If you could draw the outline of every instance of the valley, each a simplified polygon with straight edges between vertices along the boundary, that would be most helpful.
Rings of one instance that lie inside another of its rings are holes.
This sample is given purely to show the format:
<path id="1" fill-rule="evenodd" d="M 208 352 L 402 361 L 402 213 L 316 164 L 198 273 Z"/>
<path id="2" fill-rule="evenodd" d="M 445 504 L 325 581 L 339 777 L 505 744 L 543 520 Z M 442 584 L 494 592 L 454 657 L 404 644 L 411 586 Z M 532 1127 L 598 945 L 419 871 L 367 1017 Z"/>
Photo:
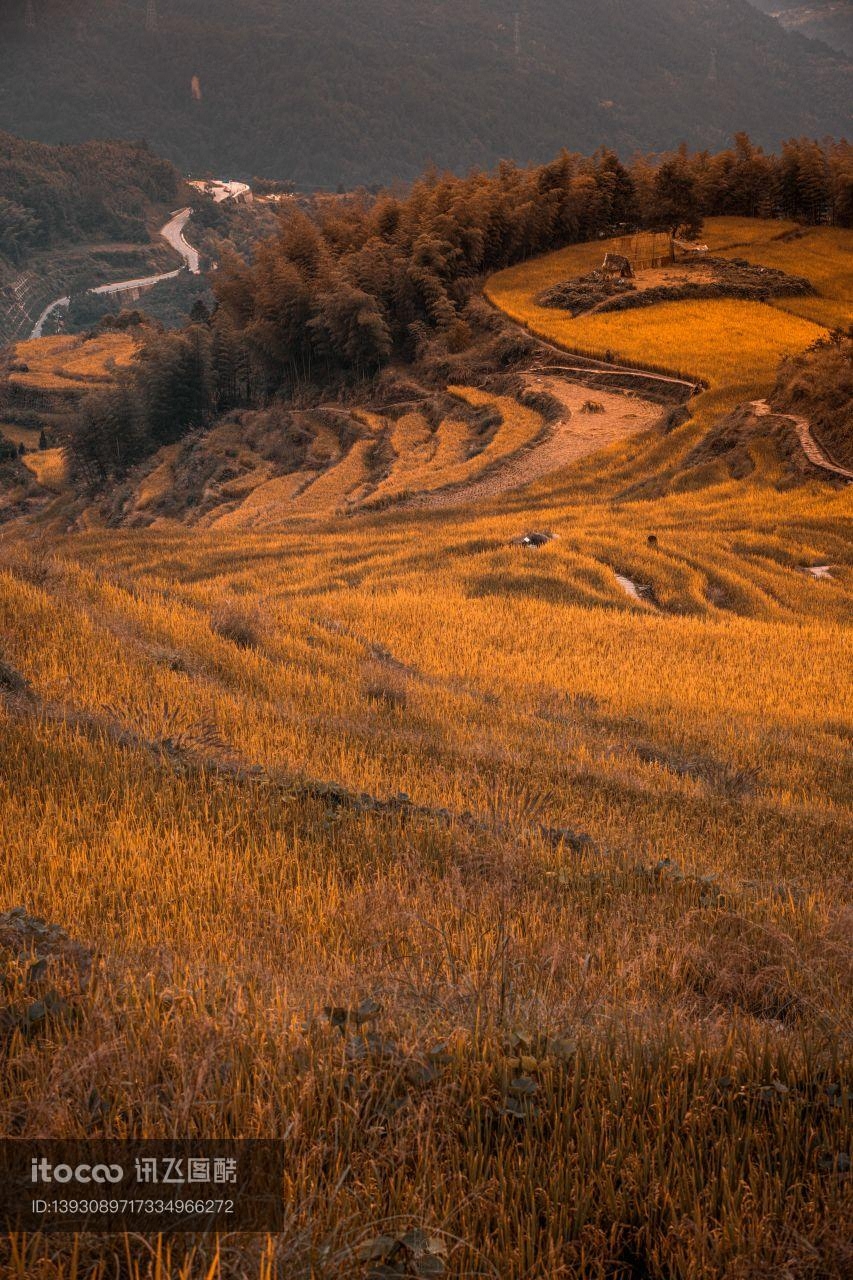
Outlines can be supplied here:
<path id="1" fill-rule="evenodd" d="M 0 140 L 0 1280 L 462 1280 L 846 1280 L 851 1273 L 853 634 L 853 148 L 844 138 L 844 56 L 791 34 L 743 0 L 431 5 L 129 0 L 37 0 L 0 11 L 0 119 L 53 141 Z M 281 1212 L 264 1226 L 197 1202 L 141 1219 L 123 1204 L 66 1211 L 32 1201 L 51 1138 L 80 1142 L 86 1170 L 104 1142 L 187 1144 L 240 1142 L 234 1177 L 263 1138 L 282 1158 L 263 1188 Z"/>

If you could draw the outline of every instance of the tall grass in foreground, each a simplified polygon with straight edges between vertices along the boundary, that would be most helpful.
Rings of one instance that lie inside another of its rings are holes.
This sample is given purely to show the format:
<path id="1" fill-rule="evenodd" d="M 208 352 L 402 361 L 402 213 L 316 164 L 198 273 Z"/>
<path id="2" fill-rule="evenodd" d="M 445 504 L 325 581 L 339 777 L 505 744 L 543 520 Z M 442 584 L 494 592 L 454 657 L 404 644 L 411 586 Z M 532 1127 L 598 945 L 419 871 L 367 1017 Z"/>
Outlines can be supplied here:
<path id="1" fill-rule="evenodd" d="M 233 1243 L 156 1263 L 132 1240 L 130 1274 L 345 1276 L 379 1273 L 367 1256 L 416 1226 L 441 1243 L 446 1273 L 506 1276 L 844 1275 L 848 1267 L 850 1082 L 849 816 L 850 631 L 849 495 L 732 485 L 620 510 L 573 497 L 562 480 L 505 512 L 363 519 L 276 537 L 119 533 L 74 538 L 39 569 L 23 550 L 9 549 L 0 587 L 3 660 L 27 682 L 28 697 L 0 698 L 0 804 L 5 820 L 0 902 L 27 904 L 99 954 L 91 985 L 60 987 L 76 1014 L 6 1039 L 0 1119 L 4 1133 L 278 1134 L 287 1143 L 289 1227 L 280 1240 Z M 112 1247 L 84 1237 L 74 1257 L 67 1241 L 30 1239 L 5 1246 L 5 1274 L 86 1274 Z M 612 568 L 654 581 L 661 611 L 649 617 L 620 593 Z M 343 1035 L 322 1010 L 357 1007 L 367 998 L 382 1007 L 374 1020 Z M 539 554 L 508 546 L 522 519 L 563 535 Z M 813 557 L 839 564 L 834 582 L 815 584 L 797 566 Z M 8 1004 L 23 1002 L 22 969 L 11 965 Z M 252 610 L 251 644 L 234 626 Z M 707 599 L 709 583 L 724 591 L 726 607 Z"/>

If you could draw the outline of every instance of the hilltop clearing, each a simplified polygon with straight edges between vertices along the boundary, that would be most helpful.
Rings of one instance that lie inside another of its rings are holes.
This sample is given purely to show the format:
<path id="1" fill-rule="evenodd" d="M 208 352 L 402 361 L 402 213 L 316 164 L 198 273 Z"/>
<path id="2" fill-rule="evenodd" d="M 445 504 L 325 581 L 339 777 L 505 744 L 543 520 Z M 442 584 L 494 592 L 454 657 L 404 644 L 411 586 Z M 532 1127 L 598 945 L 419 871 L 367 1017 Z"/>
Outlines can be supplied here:
<path id="1" fill-rule="evenodd" d="M 745 368 L 756 386 L 768 386 L 782 356 L 800 351 L 823 335 L 821 326 L 844 327 L 853 317 L 850 300 L 853 295 L 850 262 L 851 233 L 823 228 L 802 229 L 793 224 L 726 218 L 708 220 L 704 234 L 715 254 L 728 259 L 747 257 L 752 264 L 807 276 L 812 286 L 796 295 L 763 301 L 723 299 L 660 302 L 643 312 L 642 322 L 632 314 L 584 314 L 577 317 L 542 304 L 542 294 L 563 286 L 567 278 L 582 277 L 600 263 L 605 253 L 626 247 L 622 239 L 596 244 L 578 245 L 498 273 L 487 282 L 487 298 L 537 336 L 550 340 L 567 350 L 597 355 L 609 350 L 615 358 L 660 367 L 706 379 L 713 389 L 733 393 L 744 381 Z"/>
<path id="2" fill-rule="evenodd" d="M 606 314 L 600 309 L 573 316 L 571 311 L 543 305 L 543 295 L 564 296 L 571 305 L 576 293 L 564 282 L 574 275 L 584 280 L 603 253 L 627 247 L 623 241 L 574 247 L 510 269 L 490 278 L 486 292 L 491 301 L 532 333 L 553 343 L 553 350 L 575 351 L 659 369 L 678 370 L 683 377 L 703 378 L 708 389 L 693 405 L 690 421 L 676 440 L 694 448 L 705 433 L 738 406 L 768 395 L 775 382 L 780 359 L 795 356 L 827 337 L 827 328 L 848 327 L 852 319 L 851 233 L 823 228 L 805 229 L 790 225 L 724 218 L 708 220 L 704 234 L 716 256 L 742 260 L 745 254 L 753 265 L 808 278 L 810 290 L 761 302 L 729 299 L 659 301 L 642 309 Z M 668 465 L 640 482 L 633 496 L 650 496 L 670 484 L 697 483 L 710 472 L 681 477 L 679 445 L 673 444 Z M 788 462 L 798 453 L 782 446 Z M 844 394 L 841 384 L 835 394 Z"/>

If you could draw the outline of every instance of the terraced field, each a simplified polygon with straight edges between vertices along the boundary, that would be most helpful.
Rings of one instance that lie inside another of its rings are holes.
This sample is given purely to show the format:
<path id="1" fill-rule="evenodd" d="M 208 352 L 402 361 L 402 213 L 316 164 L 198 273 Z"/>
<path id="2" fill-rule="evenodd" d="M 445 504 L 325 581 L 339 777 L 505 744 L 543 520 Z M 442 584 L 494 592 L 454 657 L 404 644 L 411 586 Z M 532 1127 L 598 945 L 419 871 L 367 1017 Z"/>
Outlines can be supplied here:
<path id="1" fill-rule="evenodd" d="M 594 337 L 622 355 L 705 375 L 713 384 L 691 421 L 668 433 L 644 428 L 528 486 L 464 507 L 333 514 L 362 481 L 363 450 L 325 472 L 327 509 L 306 513 L 264 534 L 231 528 L 90 531 L 39 542 L 24 528 L 5 538 L 0 571 L 0 805 L 5 817 L 0 903 L 24 903 L 97 953 L 97 981 L 86 986 L 57 963 L 48 978 L 71 1008 L 7 1039 L 0 1127 L 23 1134 L 147 1131 L 283 1136 L 287 1146 L 287 1228 L 280 1237 L 162 1256 L 158 1275 L 368 1276 L 387 1257 L 408 1258 L 409 1272 L 538 1280 L 575 1277 L 844 1276 L 849 1273 L 851 1070 L 850 856 L 853 851 L 853 487 L 800 476 L 771 433 L 746 439 L 747 473 L 737 477 L 716 457 L 691 470 L 686 461 L 723 403 L 765 392 L 775 358 L 819 331 L 810 318 L 767 308 L 742 364 L 711 349 L 711 322 L 695 331 L 649 312 L 603 317 Z M 397 493 L 429 483 L 430 467 L 467 468 L 464 434 L 447 417 L 430 443 L 418 418 L 396 423 Z M 99 1241 L 20 1237 L 9 1274 L 81 1275 L 102 1256 Z M 517 311 L 567 263 L 544 260 L 491 282 L 490 295 Z M 511 411 L 492 440 L 499 450 L 530 442 L 541 423 Z M 23 960 L 6 964 L 10 1016 L 30 1003 Z M 148 1253 L 129 1239 L 130 1275 L 146 1275 Z M 529 529 L 559 535 L 536 550 L 515 543 Z M 722 333 L 747 313 L 726 308 L 714 317 Z M 619 576 L 648 589 L 632 599 Z"/>
<path id="2" fill-rule="evenodd" d="M 253 489 L 237 507 L 213 518 L 219 527 L 255 529 L 259 527 L 280 528 L 293 519 L 307 516 L 324 519 L 337 514 L 348 514 L 413 500 L 446 489 L 455 503 L 459 489 L 491 475 L 549 435 L 543 415 L 521 404 L 515 397 L 482 391 L 474 387 L 450 386 L 447 391 L 459 401 L 487 414 L 480 428 L 453 415 L 445 416 L 434 429 L 423 414 L 413 411 L 394 417 L 354 410 L 350 425 L 363 434 L 343 451 L 327 427 L 324 445 L 321 426 L 306 467 L 292 476 L 274 478 Z"/>
<path id="3" fill-rule="evenodd" d="M 601 265 L 605 251 L 625 247 L 619 242 L 575 246 L 494 275 L 487 285 L 487 298 L 536 335 L 569 350 L 598 355 L 606 354 L 650 368 L 662 368 L 706 380 L 714 394 L 713 408 L 743 400 L 752 389 L 763 395 L 771 387 L 780 358 L 802 350 L 832 327 L 846 328 L 853 319 L 852 232 L 826 228 L 799 229 L 795 224 L 758 222 L 747 219 L 710 219 L 703 234 L 715 255 L 742 258 L 809 278 L 818 290 L 818 298 L 788 298 L 766 303 L 722 299 L 698 303 L 669 303 L 650 308 L 640 320 L 633 312 L 576 317 L 536 303 L 537 296 L 545 290 Z"/>
<path id="4" fill-rule="evenodd" d="M 21 460 L 48 493 L 59 494 L 66 488 L 68 468 L 63 450 L 57 446 L 40 451 L 38 447 L 42 426 L 50 433 L 62 423 L 69 409 L 88 389 L 112 383 L 118 370 L 128 365 L 138 347 L 136 341 L 125 333 L 106 333 L 95 338 L 59 336 L 21 342 L 12 347 L 9 354 L 9 367 L 0 383 L 0 435 L 28 449 Z"/>
<path id="5" fill-rule="evenodd" d="M 13 349 L 13 359 L 16 364 L 25 364 L 26 372 L 11 371 L 9 381 L 16 386 L 41 390 L 65 390 L 76 384 L 84 386 L 111 381 L 116 370 L 129 364 L 137 348 L 135 339 L 126 333 L 107 332 L 95 338 L 80 336 L 56 336 L 18 343 Z"/>

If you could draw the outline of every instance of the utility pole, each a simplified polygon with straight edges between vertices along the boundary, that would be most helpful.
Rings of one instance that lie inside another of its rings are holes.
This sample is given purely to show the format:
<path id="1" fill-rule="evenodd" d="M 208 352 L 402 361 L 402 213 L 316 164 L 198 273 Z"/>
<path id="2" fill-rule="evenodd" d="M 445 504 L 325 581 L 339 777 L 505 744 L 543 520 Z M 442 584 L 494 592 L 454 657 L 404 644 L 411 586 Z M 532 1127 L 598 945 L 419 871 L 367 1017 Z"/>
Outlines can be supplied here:
<path id="1" fill-rule="evenodd" d="M 146 29 L 149 32 L 156 33 L 158 30 L 158 18 L 156 0 L 147 0 Z"/>
<path id="2" fill-rule="evenodd" d="M 27 0 L 25 18 L 25 25 L 28 30 L 36 30 L 36 19 L 33 4 L 33 0 Z"/>
<path id="3" fill-rule="evenodd" d="M 516 58 L 520 57 L 521 47 L 521 30 L 520 15 L 517 10 L 514 17 L 514 50 Z"/>

